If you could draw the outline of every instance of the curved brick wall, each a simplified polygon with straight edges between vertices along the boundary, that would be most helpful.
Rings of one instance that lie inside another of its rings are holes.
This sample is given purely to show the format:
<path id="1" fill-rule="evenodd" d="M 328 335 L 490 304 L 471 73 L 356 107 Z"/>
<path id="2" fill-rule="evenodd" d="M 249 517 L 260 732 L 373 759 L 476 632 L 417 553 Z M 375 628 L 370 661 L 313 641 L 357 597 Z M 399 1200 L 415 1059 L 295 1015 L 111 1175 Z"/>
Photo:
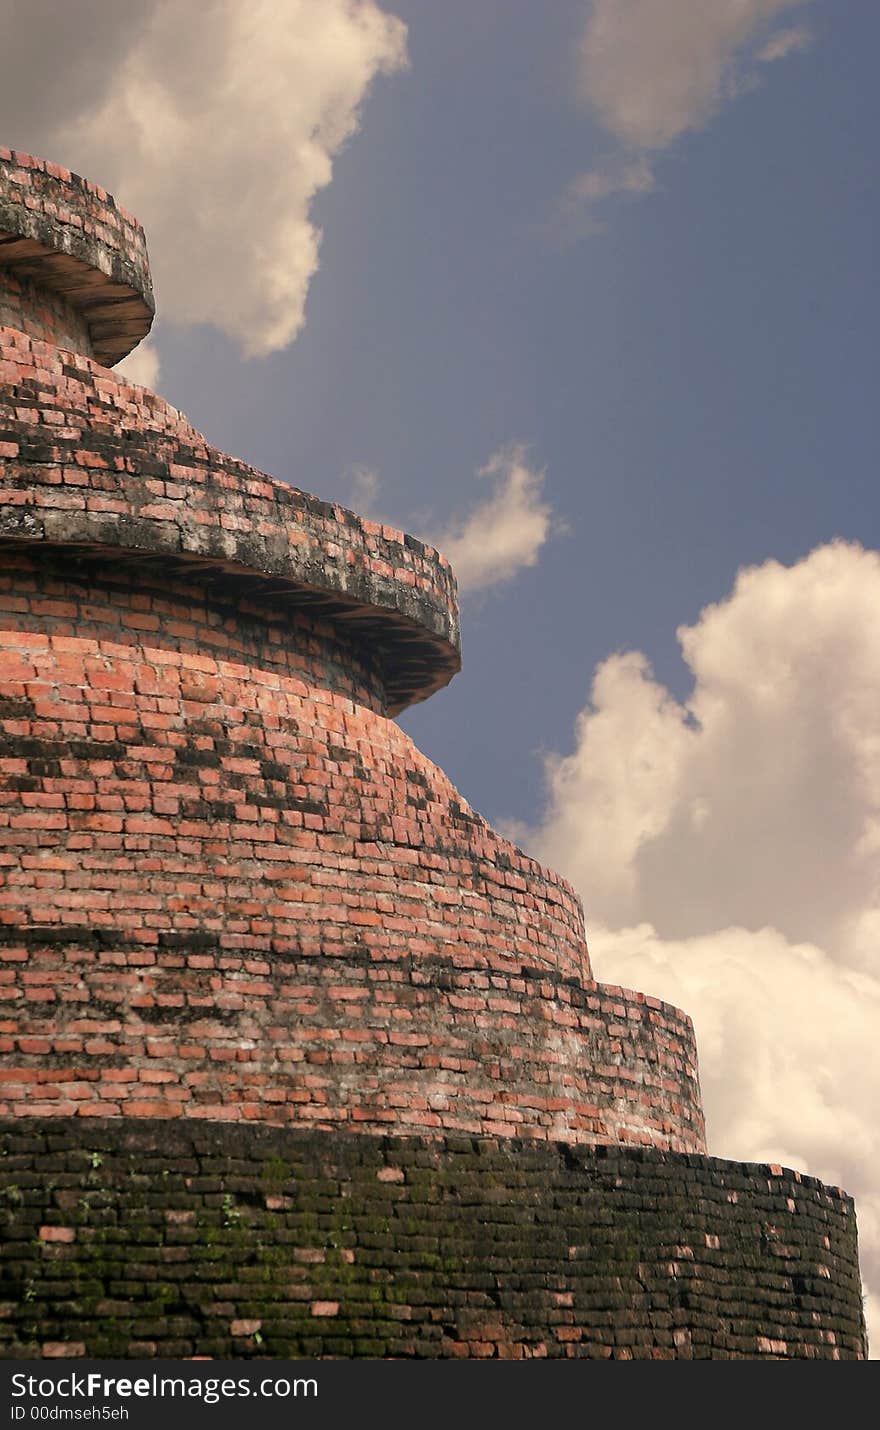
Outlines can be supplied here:
<path id="1" fill-rule="evenodd" d="M 784 1169 L 616 1148 L 590 1150 L 485 1139 L 432 1141 L 225 1127 L 36 1121 L 0 1128 L 0 1215 L 5 1224 L 0 1269 L 0 1353 L 7 1357 L 297 1357 L 859 1359 L 866 1355 L 852 1202 L 841 1192 Z"/>
<path id="2" fill-rule="evenodd" d="M 19 330 L 30 337 L 48 341 L 61 348 L 93 356 L 92 339 L 86 319 L 59 294 L 15 274 L 0 265 L 0 328 L 7 327 Z"/>
<path id="3" fill-rule="evenodd" d="M 579 902 L 566 883 L 496 836 L 383 712 L 447 679 L 457 640 L 456 590 L 448 566 L 428 547 L 280 485 L 215 452 L 159 398 L 121 383 L 88 361 L 6 330 L 0 422 L 0 524 L 8 546 L 0 593 L 3 658 L 0 927 L 4 944 L 3 1107 L 15 1113 L 155 1115 L 527 1134 L 584 1141 L 621 1139 L 686 1149 L 705 1146 L 692 1030 L 688 1019 L 655 1001 L 592 985 Z"/>
<path id="4" fill-rule="evenodd" d="M 71 335 L 66 328 L 58 329 L 55 315 L 49 312 L 46 328 L 40 328 L 40 314 L 46 312 L 45 300 L 29 284 L 59 295 L 87 324 L 87 343 L 73 342 L 77 351 L 89 352 L 108 366 L 125 356 L 150 330 L 154 309 L 145 241 L 141 226 L 101 188 L 57 165 L 0 146 L 0 316 L 7 301 L 33 300 L 20 327 L 35 336 L 56 342 Z"/>
<path id="5" fill-rule="evenodd" d="M 186 574 L 202 568 L 202 579 L 221 575 L 248 597 L 329 617 L 368 644 L 374 660 L 381 661 L 390 714 L 446 685 L 460 666 L 456 583 L 448 561 L 424 543 L 283 484 L 215 450 L 172 408 L 144 388 L 129 386 L 85 357 L 68 353 L 9 329 L 0 329 L 0 540 L 72 545 L 118 557 L 119 549 L 159 572 L 163 581 L 176 568 Z"/>
<path id="6" fill-rule="evenodd" d="M 530 1134 L 534 1136 L 641 1141 L 687 1149 L 705 1145 L 690 1021 L 657 1001 L 592 985 L 579 903 L 566 884 L 494 834 L 383 711 L 382 680 L 333 627 L 245 605 L 219 588 L 164 583 L 126 568 L 52 550 L 15 546 L 0 582 L 0 868 L 7 871 L 0 893 L 4 1055 L 0 1104 L 8 1112 L 189 1116 Z"/>

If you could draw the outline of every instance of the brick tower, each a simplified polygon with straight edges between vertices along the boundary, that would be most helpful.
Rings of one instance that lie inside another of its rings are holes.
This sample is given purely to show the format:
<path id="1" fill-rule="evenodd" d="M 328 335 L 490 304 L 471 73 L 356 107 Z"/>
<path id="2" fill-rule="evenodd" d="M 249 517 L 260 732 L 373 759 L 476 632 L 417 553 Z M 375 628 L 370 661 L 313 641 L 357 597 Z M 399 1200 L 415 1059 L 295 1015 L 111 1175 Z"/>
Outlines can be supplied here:
<path id="1" fill-rule="evenodd" d="M 845 1193 L 781 1168 L 727 1163 L 706 1157 L 692 1024 L 659 1000 L 593 981 L 578 899 L 568 885 L 493 832 L 390 718 L 447 683 L 460 665 L 455 579 L 443 556 L 421 542 L 285 485 L 215 450 L 164 400 L 108 370 L 148 332 L 154 307 L 142 230 L 105 192 L 57 166 L 0 148 L 0 1107 L 4 1220 L 2 1355 L 860 1357 L 865 1351 L 853 1208 Z"/>

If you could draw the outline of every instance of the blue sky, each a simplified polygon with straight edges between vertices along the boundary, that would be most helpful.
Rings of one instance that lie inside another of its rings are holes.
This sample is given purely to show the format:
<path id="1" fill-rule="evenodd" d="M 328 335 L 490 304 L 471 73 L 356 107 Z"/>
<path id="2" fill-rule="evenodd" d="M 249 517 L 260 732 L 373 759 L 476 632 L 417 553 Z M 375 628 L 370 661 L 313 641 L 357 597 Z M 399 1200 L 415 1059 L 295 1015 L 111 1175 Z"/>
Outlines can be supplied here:
<path id="1" fill-rule="evenodd" d="M 129 371 L 180 407 L 214 444 L 300 487 L 374 513 L 448 548 L 462 576 L 463 673 L 400 722 L 480 811 L 573 880 L 582 896 L 598 976 L 662 995 L 688 1009 L 696 1024 L 712 1151 L 802 1167 L 856 1194 L 869 1312 L 880 1342 L 880 1059 L 880 584 L 877 407 L 880 8 L 863 0 L 592 0 L 104 0 L 0 0 L 0 132 L 5 143 L 58 160 L 104 183 L 145 222 L 161 317 Z"/>
<path id="2" fill-rule="evenodd" d="M 657 158 L 657 192 L 603 204 L 604 231 L 582 239 L 554 230 L 554 213 L 569 179 L 614 151 L 614 142 L 577 98 L 572 51 L 583 25 L 583 4 L 419 2 L 392 7 L 408 25 L 410 70 L 375 82 L 360 128 L 312 210 L 323 232 L 321 265 L 308 293 L 306 327 L 293 347 L 243 364 L 236 346 L 210 331 L 159 326 L 163 389 L 215 443 L 298 485 L 354 504 L 350 472 L 363 465 L 378 473 L 380 512 L 408 529 L 431 529 L 475 502 L 474 472 L 504 443 L 522 441 L 546 476 L 544 494 L 569 531 L 549 540 L 538 564 L 497 590 L 463 599 L 464 672 L 447 691 L 402 720 L 415 739 L 489 817 L 533 818 L 541 792 L 541 748 L 566 748 L 596 662 L 613 650 L 637 646 L 679 695 L 688 689 L 674 630 L 728 591 L 737 568 L 774 556 L 789 563 L 834 534 L 874 542 L 877 522 L 875 380 L 878 97 L 874 65 L 880 14 L 864 3 L 801 7 L 815 37 L 810 47 L 773 66 L 698 132 L 683 135 Z"/>

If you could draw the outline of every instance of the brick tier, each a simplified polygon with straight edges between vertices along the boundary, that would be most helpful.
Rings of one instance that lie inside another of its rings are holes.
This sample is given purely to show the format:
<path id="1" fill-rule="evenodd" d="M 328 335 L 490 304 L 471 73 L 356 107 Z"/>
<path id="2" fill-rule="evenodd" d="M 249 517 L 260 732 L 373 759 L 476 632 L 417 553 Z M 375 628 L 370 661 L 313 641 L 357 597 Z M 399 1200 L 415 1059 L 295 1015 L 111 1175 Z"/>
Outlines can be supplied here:
<path id="1" fill-rule="evenodd" d="M 157 1115 L 524 1135 L 577 1141 L 622 1140 L 695 1150 L 705 1146 L 690 1020 L 658 1001 L 592 983 L 579 902 L 565 882 L 499 838 L 385 714 L 381 672 L 351 635 L 302 612 L 280 613 L 210 584 L 159 583 L 150 571 L 35 543 L 9 547 L 0 586 L 0 931 L 6 1018 L 0 1025 L 0 1113 Z"/>
<path id="2" fill-rule="evenodd" d="M 590 1149 L 496 1139 L 375 1137 L 198 1124 L 32 1121 L 0 1126 L 0 1216 L 2 1222 L 0 1354 L 9 1357 L 301 1357 L 859 1360 L 866 1356 L 853 1205 L 845 1193 L 780 1166 L 752 1165 L 652 1150 Z"/>
<path id="3" fill-rule="evenodd" d="M 0 147 L 0 322 L 5 323 L 15 307 L 19 317 L 11 321 L 26 332 L 82 351 L 109 365 L 119 361 L 149 332 L 155 310 L 143 231 L 137 221 L 98 186 L 65 169 L 32 156 Z M 47 308 L 46 293 L 60 300 L 68 315 L 60 325 L 57 312 Z"/>
<path id="4" fill-rule="evenodd" d="M 360 519 L 354 513 L 275 480 L 216 450 L 172 407 L 142 387 L 128 384 L 90 360 L 7 328 L 0 333 L 0 542 L 33 543 L 101 554 L 152 571 L 162 582 L 177 573 L 266 604 L 283 613 L 302 611 L 328 619 L 367 649 L 370 662 L 381 668 L 387 711 L 394 714 L 446 684 L 461 666 L 456 583 L 448 562 L 435 549 L 393 528 Z"/>

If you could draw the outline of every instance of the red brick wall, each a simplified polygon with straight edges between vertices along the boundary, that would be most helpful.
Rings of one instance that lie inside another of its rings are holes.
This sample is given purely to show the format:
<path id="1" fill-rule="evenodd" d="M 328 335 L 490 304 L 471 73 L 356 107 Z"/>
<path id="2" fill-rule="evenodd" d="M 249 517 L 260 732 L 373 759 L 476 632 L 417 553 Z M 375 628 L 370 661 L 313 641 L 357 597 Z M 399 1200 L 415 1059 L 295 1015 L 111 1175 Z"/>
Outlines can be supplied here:
<path id="1" fill-rule="evenodd" d="M 88 354 L 92 353 L 91 335 L 84 317 L 68 305 L 61 296 L 42 286 L 37 286 L 0 265 L 0 326 L 17 329 L 35 338 L 50 341 L 63 349 Z"/>
<path id="2" fill-rule="evenodd" d="M 405 1129 L 486 1131 L 586 1141 L 622 1138 L 688 1150 L 704 1145 L 690 1022 L 655 1001 L 591 985 L 580 907 L 568 885 L 495 835 L 394 723 L 382 716 L 379 676 L 351 640 L 300 615 L 295 621 L 238 604 L 221 588 L 158 586 L 154 577 L 63 553 L 17 550 L 1 581 L 0 924 L 3 940 L 3 1111 L 189 1116 Z"/>

